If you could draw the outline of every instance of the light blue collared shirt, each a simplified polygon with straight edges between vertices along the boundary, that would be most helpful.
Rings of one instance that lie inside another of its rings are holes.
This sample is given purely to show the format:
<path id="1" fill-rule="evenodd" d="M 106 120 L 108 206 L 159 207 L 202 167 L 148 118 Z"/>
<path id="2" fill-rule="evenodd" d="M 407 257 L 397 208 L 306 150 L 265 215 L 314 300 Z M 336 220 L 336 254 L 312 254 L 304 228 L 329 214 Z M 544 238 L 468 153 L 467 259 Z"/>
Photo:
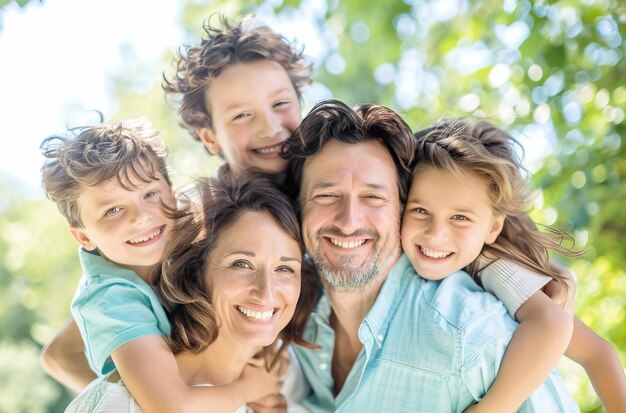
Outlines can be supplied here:
<path id="1" fill-rule="evenodd" d="M 171 326 L 154 286 L 148 285 L 134 271 L 121 267 L 98 254 L 79 248 L 79 257 L 84 274 L 72 301 L 71 310 L 84 342 L 85 354 L 91 368 L 98 376 L 106 374 L 115 368 L 111 355 L 118 347 L 132 340 L 149 335 L 170 336 Z"/>
<path id="2" fill-rule="evenodd" d="M 305 338 L 320 345 L 322 349 L 312 350 L 295 347 L 301 365 L 312 390 L 306 401 L 306 407 L 315 412 L 418 412 L 431 413 L 462 412 L 465 408 L 483 397 L 496 377 L 505 351 L 517 324 L 507 313 L 502 303 L 483 290 L 464 272 L 458 272 L 440 281 L 428 281 L 418 276 L 404 254 L 393 267 L 374 304 L 360 326 L 358 334 L 363 347 L 346 380 L 340 393 L 334 398 L 331 368 L 335 336 L 329 322 L 331 308 L 327 296 L 323 294 L 306 328 Z M 517 412 L 580 412 L 566 389 L 558 373 L 553 372 L 540 388 L 535 391 Z"/>

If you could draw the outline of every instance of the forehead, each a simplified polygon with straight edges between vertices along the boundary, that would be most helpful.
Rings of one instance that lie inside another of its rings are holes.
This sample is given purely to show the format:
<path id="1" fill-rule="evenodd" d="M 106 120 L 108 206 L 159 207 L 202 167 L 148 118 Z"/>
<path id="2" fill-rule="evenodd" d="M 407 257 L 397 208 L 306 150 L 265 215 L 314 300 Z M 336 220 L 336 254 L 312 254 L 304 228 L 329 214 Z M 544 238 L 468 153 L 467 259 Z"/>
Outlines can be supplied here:
<path id="1" fill-rule="evenodd" d="M 409 194 L 409 202 L 415 201 L 436 203 L 435 202 L 443 203 L 460 208 L 469 205 L 477 206 L 490 205 L 489 190 L 488 182 L 483 178 L 466 170 L 462 169 L 457 173 L 440 168 L 429 166 L 418 166 L 415 171 Z"/>
<path id="2" fill-rule="evenodd" d="M 284 254 L 288 253 L 296 256 L 300 254 L 301 250 L 300 244 L 289 234 L 280 225 L 268 212 L 251 211 L 247 210 L 231 222 L 224 226 L 221 230 L 214 248 L 215 253 L 209 252 L 209 257 L 212 258 L 225 253 L 231 253 L 234 251 L 244 252 L 256 255 L 265 252 L 272 252 L 278 254 Z M 253 234 L 263 234 L 263 237 L 251 236 Z"/>
<path id="3" fill-rule="evenodd" d="M 307 159 L 304 165 L 302 189 L 304 191 L 320 186 L 339 186 L 349 181 L 352 185 L 361 185 L 384 188 L 397 194 L 397 186 L 398 176 L 392 156 L 384 145 L 377 140 L 372 139 L 365 142 L 350 144 L 343 143 L 335 140 L 328 141 L 316 154 Z"/>
<path id="4" fill-rule="evenodd" d="M 83 205 L 87 204 L 96 206 L 96 205 L 119 199 L 136 192 L 143 192 L 149 187 L 151 188 L 157 186 L 161 189 L 166 188 L 170 186 L 160 172 L 155 169 L 151 172 L 147 171 L 141 171 L 142 176 L 138 176 L 129 168 L 120 176 L 115 176 L 100 184 L 84 186 L 81 190 L 78 199 L 79 204 Z"/>
<path id="5" fill-rule="evenodd" d="M 271 98 L 281 93 L 297 93 L 286 71 L 279 63 L 269 60 L 259 60 L 250 62 L 238 63 L 228 66 L 214 79 L 210 82 L 206 92 L 207 102 L 212 110 L 228 110 L 231 106 L 243 105 L 260 98 Z"/>

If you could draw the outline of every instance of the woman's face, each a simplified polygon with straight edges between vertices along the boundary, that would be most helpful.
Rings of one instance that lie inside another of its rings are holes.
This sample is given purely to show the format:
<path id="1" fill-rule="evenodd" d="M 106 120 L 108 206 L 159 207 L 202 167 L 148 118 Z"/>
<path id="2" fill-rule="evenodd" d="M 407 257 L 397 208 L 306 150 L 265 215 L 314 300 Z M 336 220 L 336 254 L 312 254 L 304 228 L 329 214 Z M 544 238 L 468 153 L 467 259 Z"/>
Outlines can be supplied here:
<path id="1" fill-rule="evenodd" d="M 268 213 L 246 211 L 224 230 L 215 244 L 215 248 L 209 253 L 207 270 L 204 275 L 208 293 L 215 308 L 220 337 L 248 345 L 265 346 L 274 342 L 278 334 L 292 318 L 300 292 L 302 251 L 300 245 L 285 232 Z"/>

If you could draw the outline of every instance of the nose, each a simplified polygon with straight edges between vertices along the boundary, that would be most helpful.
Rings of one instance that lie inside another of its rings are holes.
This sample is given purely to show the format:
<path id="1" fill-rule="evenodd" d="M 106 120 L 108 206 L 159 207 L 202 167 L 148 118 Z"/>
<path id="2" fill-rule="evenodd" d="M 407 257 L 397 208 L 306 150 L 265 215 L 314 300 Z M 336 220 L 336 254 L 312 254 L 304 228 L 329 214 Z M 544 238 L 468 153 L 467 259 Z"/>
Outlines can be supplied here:
<path id="1" fill-rule="evenodd" d="M 280 115 L 272 110 L 267 110 L 260 113 L 257 117 L 258 127 L 258 131 L 257 135 L 261 138 L 272 138 L 279 134 L 282 130 L 282 126 L 281 122 Z"/>
<path id="2" fill-rule="evenodd" d="M 274 288 L 274 281 L 270 270 L 264 268 L 260 270 L 256 277 L 254 281 L 253 290 L 253 296 L 262 304 L 267 304 L 273 302 Z"/>
<path id="3" fill-rule="evenodd" d="M 363 215 L 362 207 L 357 197 L 347 196 L 342 199 L 338 204 L 338 210 L 336 215 L 335 224 L 338 227 L 346 234 L 351 234 L 362 227 Z"/>
<path id="4" fill-rule="evenodd" d="M 431 219 L 428 223 L 425 229 L 425 235 L 427 239 L 436 240 L 445 240 L 447 237 L 447 232 L 445 224 L 434 219 Z"/>
<path id="5" fill-rule="evenodd" d="M 136 226 L 141 226 L 145 224 L 151 220 L 151 215 L 147 208 L 143 207 L 140 205 L 135 205 L 130 207 L 128 212 L 131 225 Z"/>

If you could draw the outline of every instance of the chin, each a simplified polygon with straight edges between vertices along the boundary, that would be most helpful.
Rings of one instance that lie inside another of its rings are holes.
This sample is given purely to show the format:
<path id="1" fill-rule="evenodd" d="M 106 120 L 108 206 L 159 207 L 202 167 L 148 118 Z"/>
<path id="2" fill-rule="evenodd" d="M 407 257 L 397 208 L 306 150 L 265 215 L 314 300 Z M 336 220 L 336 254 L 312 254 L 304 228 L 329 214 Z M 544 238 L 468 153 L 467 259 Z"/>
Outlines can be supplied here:
<path id="1" fill-rule="evenodd" d="M 256 333 L 244 334 L 241 338 L 241 342 L 244 344 L 257 347 L 265 347 L 270 345 L 274 343 L 278 336 L 279 332 L 274 333 Z"/>

